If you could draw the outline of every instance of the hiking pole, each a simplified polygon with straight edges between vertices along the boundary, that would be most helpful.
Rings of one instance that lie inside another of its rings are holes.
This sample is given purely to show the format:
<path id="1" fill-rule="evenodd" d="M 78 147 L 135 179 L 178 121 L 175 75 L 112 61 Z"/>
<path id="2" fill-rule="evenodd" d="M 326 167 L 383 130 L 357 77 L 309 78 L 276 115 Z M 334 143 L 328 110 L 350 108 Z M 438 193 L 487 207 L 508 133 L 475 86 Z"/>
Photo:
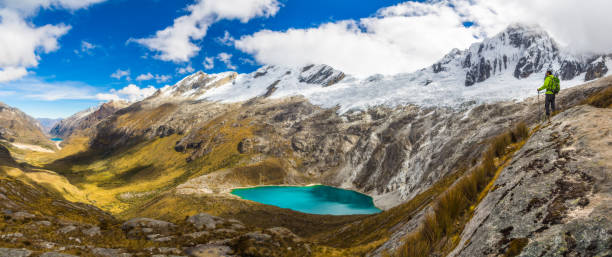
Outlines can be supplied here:
<path id="1" fill-rule="evenodd" d="M 542 114 L 540 100 L 540 92 L 538 89 L 537 93 L 538 95 L 538 99 L 537 103 L 539 112 L 538 113 L 538 122 L 542 121 L 541 120 Z"/>

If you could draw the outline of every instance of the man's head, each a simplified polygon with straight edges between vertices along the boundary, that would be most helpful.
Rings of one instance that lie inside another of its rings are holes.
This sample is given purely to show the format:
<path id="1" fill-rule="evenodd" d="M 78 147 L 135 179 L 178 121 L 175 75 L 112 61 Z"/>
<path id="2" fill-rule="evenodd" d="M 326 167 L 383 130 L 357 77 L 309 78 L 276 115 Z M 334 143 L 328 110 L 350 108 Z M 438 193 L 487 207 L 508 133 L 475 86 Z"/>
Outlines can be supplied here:
<path id="1" fill-rule="evenodd" d="M 546 76 L 552 75 L 552 70 L 549 70 L 546 72 Z"/>

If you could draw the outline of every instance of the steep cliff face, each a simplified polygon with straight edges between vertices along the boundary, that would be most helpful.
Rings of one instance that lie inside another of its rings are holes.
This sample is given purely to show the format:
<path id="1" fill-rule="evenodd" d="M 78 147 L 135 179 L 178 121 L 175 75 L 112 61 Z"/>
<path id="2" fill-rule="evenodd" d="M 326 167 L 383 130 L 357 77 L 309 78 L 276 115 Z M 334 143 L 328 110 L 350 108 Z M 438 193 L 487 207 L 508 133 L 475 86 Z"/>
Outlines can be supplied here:
<path id="1" fill-rule="evenodd" d="M 0 139 L 6 140 L 18 146 L 23 147 L 30 146 L 39 148 L 41 147 L 45 150 L 49 151 L 55 149 L 55 147 L 45 134 L 41 125 L 34 119 L 16 108 L 11 107 L 0 102 Z"/>
<path id="2" fill-rule="evenodd" d="M 91 132 L 86 132 L 86 130 L 93 128 L 102 120 L 116 112 L 116 111 L 129 106 L 129 103 L 122 101 L 110 101 L 99 106 L 88 109 L 73 115 L 70 117 L 60 121 L 51 128 L 49 133 L 54 136 L 63 138 L 67 138 L 75 132 L 80 131 L 86 134 Z"/>
<path id="3" fill-rule="evenodd" d="M 610 129 L 612 125 L 612 109 L 599 109 L 588 106 L 579 106 L 570 109 L 554 117 L 551 122 L 536 132 L 520 151 L 514 155 L 512 163 L 502 171 L 500 177 L 496 180 L 492 190 L 477 207 L 474 216 L 467 225 L 461 237 L 461 243 L 450 256 L 497 256 L 511 252 L 521 256 L 604 256 L 612 254 L 610 246 L 612 223 L 609 216 L 612 203 L 612 184 L 609 179 L 612 174 L 612 133 Z"/>

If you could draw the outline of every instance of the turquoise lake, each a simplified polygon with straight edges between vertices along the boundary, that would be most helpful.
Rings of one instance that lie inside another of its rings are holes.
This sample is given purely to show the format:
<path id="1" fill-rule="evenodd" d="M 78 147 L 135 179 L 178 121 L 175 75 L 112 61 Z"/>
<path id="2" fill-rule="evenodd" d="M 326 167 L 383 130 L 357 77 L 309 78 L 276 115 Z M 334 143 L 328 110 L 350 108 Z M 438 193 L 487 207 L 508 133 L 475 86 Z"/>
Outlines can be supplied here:
<path id="1" fill-rule="evenodd" d="M 51 141 L 60 142 L 64 140 L 60 138 L 51 138 Z"/>
<path id="2" fill-rule="evenodd" d="M 346 190 L 327 186 L 318 185 L 305 187 L 293 186 L 266 186 L 231 190 L 231 193 L 245 199 L 261 203 L 290 209 L 301 212 L 313 214 L 348 215 L 355 214 L 370 214 L 382 212 L 380 209 L 376 208 L 371 197 L 354 191 Z"/>

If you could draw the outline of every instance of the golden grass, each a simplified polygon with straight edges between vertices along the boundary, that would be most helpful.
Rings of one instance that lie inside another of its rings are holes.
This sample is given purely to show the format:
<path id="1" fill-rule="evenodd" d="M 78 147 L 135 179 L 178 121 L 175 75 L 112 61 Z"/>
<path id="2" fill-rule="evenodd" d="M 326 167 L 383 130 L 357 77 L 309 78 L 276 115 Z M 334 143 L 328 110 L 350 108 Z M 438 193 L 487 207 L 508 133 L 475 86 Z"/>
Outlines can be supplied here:
<path id="1" fill-rule="evenodd" d="M 610 86 L 595 94 L 583 101 L 583 104 L 586 104 L 591 105 L 595 107 L 602 108 L 612 108 L 612 86 Z"/>
<path id="2" fill-rule="evenodd" d="M 490 189 L 495 180 L 499 175 L 513 153 L 523 145 L 525 139 L 529 136 L 529 132 L 524 123 L 519 123 L 515 128 L 496 137 L 492 140 L 488 149 L 483 155 L 481 164 L 471 170 L 438 198 L 434 205 L 433 212 L 426 216 L 420 228 L 414 233 L 408 236 L 397 254 L 399 256 L 428 256 L 435 252 L 448 253 L 458 242 L 458 235 L 468 221 L 474 206 L 478 204 Z"/>
<path id="3" fill-rule="evenodd" d="M 70 201 L 88 203 L 88 201 L 84 196 L 83 192 L 75 186 L 70 183 L 66 178 L 54 172 L 46 170 L 36 170 L 25 172 L 21 169 L 13 167 L 0 166 L 0 170 L 10 177 L 20 180 L 27 184 L 32 185 L 36 184 L 44 187 L 52 192 L 55 192 L 58 196 Z"/>
<path id="4" fill-rule="evenodd" d="M 522 252 L 523 248 L 527 245 L 529 240 L 526 238 L 516 238 L 518 239 L 513 239 L 510 243 L 508 248 L 505 254 L 503 255 L 506 257 L 513 257 L 517 256 Z"/>

